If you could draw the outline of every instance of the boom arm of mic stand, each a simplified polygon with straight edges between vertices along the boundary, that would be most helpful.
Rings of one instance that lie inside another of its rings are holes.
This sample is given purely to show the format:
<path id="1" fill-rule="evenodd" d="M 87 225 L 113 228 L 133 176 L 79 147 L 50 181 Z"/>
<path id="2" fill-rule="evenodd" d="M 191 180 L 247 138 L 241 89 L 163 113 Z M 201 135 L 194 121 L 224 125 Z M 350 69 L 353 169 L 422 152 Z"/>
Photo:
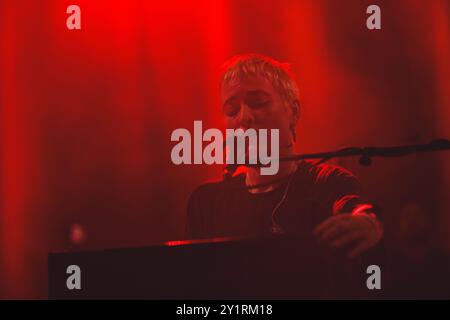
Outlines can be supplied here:
<path id="1" fill-rule="evenodd" d="M 332 158 L 336 158 L 354 156 L 360 156 L 360 163 L 363 165 L 371 165 L 371 157 L 399 157 L 415 153 L 430 152 L 446 150 L 450 150 L 450 140 L 446 139 L 437 139 L 425 144 L 408 145 L 385 147 L 352 147 L 341 149 L 336 151 L 328 152 L 294 155 L 280 158 L 279 161 L 292 161 L 314 159 L 328 160 Z M 225 169 L 224 177 L 227 178 L 231 177 L 239 165 L 240 164 L 228 164 Z M 258 164 L 241 164 L 248 167 L 261 167 L 264 165 Z"/>
<path id="2" fill-rule="evenodd" d="M 280 158 L 280 161 L 291 161 L 307 159 L 328 159 L 340 157 L 355 156 L 360 156 L 369 158 L 378 156 L 379 157 L 398 157 L 421 152 L 429 152 L 445 150 L 450 150 L 450 140 L 444 139 L 437 139 L 425 144 L 408 145 L 387 147 L 355 147 L 345 148 L 337 151 L 331 152 L 316 153 L 290 156 L 288 157 Z"/>

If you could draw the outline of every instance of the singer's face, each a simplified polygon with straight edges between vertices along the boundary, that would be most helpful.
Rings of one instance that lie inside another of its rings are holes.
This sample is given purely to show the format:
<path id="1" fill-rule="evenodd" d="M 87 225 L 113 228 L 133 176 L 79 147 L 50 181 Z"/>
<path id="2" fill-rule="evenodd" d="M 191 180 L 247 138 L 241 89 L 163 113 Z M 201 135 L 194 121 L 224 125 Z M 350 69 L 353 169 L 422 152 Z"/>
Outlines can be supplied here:
<path id="1" fill-rule="evenodd" d="M 237 79 L 222 85 L 221 96 L 226 128 L 236 129 L 241 127 L 244 131 L 249 128 L 257 129 L 279 129 L 280 147 L 288 145 L 292 142 L 292 135 L 290 129 L 290 125 L 292 117 L 292 112 L 280 95 L 273 87 L 270 81 L 262 76 L 250 76 L 243 79 Z"/>

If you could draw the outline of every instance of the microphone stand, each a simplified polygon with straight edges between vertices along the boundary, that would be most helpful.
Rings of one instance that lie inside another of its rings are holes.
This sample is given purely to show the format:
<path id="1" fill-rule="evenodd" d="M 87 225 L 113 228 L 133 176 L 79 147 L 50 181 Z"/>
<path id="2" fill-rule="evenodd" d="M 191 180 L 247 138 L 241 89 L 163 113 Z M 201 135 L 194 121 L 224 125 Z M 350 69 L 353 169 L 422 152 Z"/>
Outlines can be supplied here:
<path id="1" fill-rule="evenodd" d="M 368 166 L 372 164 L 372 157 L 397 157 L 409 155 L 414 153 L 433 152 L 435 151 L 450 150 L 450 140 L 446 139 L 435 139 L 428 143 L 423 144 L 405 145 L 385 147 L 350 147 L 341 149 L 336 151 L 294 155 L 280 158 L 279 162 L 289 161 L 293 161 L 309 159 L 320 159 L 319 163 L 335 158 L 354 156 L 358 156 L 360 157 L 359 161 L 360 165 Z M 231 177 L 239 166 L 256 167 L 261 167 L 264 165 L 258 164 L 229 164 L 225 167 L 224 174 L 224 179 L 232 178 Z"/>

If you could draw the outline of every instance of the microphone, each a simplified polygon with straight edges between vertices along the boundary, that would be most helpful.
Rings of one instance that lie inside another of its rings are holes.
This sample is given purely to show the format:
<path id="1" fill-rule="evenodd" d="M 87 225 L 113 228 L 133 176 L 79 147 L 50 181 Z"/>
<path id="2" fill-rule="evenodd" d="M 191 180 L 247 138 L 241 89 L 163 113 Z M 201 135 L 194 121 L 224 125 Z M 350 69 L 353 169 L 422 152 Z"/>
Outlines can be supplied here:
<path id="1" fill-rule="evenodd" d="M 248 148 L 244 148 L 244 150 L 237 150 L 242 152 L 238 154 L 233 151 L 233 159 L 230 159 L 230 163 L 226 163 L 223 173 L 223 181 L 229 181 L 232 177 L 240 165 L 246 165 L 244 164 L 237 164 L 237 159 L 241 156 L 243 151 L 245 154 L 247 149 Z M 237 139 L 244 139 L 247 137 L 258 136 L 255 129 L 255 133 L 251 133 L 245 134 L 245 130 L 241 129 L 243 130 L 236 133 L 236 131 L 230 135 L 226 135 L 226 138 L 223 144 L 223 149 L 232 146 L 235 151 L 237 143 L 236 144 Z"/>

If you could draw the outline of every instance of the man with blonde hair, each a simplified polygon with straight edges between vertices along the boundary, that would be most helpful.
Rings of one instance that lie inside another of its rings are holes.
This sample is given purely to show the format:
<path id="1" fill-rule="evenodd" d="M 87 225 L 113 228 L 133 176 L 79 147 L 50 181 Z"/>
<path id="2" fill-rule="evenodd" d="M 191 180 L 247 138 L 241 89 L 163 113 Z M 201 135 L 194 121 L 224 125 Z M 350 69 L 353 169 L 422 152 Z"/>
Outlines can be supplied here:
<path id="1" fill-rule="evenodd" d="M 315 165 L 308 161 L 282 161 L 276 175 L 261 175 L 259 168 L 247 167 L 245 172 L 234 176 L 228 181 L 203 184 L 194 191 L 188 202 L 187 238 L 207 238 L 223 236 L 254 236 L 276 233 L 280 234 L 313 235 L 321 243 L 329 247 L 345 249 L 350 257 L 356 256 L 378 243 L 384 232 L 372 206 L 361 195 L 359 182 L 351 173 L 340 167 L 325 164 Z M 237 55 L 225 63 L 221 81 L 221 98 L 226 127 L 234 129 L 279 129 L 279 157 L 294 155 L 294 144 L 296 140 L 296 127 L 300 114 L 299 91 L 289 65 L 259 54 Z"/>

